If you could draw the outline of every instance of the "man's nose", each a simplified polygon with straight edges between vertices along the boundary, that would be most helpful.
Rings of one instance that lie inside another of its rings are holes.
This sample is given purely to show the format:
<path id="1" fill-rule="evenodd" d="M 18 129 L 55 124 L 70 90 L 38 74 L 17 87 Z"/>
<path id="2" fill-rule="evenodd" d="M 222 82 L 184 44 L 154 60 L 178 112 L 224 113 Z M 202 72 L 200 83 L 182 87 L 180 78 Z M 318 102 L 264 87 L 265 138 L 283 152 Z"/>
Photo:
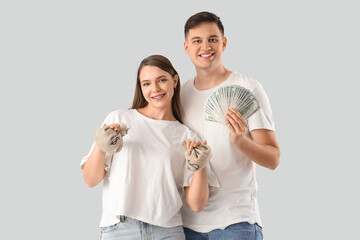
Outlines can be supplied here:
<path id="1" fill-rule="evenodd" d="M 205 50 L 206 51 L 211 49 L 210 45 L 208 41 L 204 41 L 202 45 L 203 50 Z"/>

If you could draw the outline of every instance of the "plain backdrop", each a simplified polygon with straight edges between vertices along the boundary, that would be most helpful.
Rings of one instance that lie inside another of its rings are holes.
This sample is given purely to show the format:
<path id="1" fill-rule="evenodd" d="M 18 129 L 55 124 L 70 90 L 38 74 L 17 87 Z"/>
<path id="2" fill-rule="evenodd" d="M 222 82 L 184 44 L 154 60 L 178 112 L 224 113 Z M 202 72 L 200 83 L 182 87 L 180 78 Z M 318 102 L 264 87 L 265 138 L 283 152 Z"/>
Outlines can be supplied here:
<path id="1" fill-rule="evenodd" d="M 192 14 L 205 10 L 213 12 L 221 17 L 229 44 L 223 56 L 224 65 L 229 69 L 245 74 L 261 82 L 270 99 L 276 126 L 276 133 L 282 152 L 280 166 L 274 171 L 257 166 L 258 196 L 265 240 L 306 239 L 357 239 L 358 233 L 360 195 L 359 190 L 359 106 L 360 57 L 359 5 L 357 1 L 322 1 L 318 0 L 288 1 L 283 0 L 263 1 L 97 1 L 90 0 L 28 1 L 5 0 L 0 2 L 0 36 L 1 172 L 0 176 L 1 192 L 1 239 L 75 239 L 94 240 L 100 238 L 99 225 L 101 214 L 101 185 L 91 188 L 86 187 L 79 165 L 81 158 L 88 153 L 93 140 L 93 134 L 110 111 L 130 108 L 134 92 L 137 67 L 142 59 L 152 54 L 162 54 L 170 59 L 184 81 L 195 75 L 194 67 L 183 49 L 183 28 L 186 21 Z"/>

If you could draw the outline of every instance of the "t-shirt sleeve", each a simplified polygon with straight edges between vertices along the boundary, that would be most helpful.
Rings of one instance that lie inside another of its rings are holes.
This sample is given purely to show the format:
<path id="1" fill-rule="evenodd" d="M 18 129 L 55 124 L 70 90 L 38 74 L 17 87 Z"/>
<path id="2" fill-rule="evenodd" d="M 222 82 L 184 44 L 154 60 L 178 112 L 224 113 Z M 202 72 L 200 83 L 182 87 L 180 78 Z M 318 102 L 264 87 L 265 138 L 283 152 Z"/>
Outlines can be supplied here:
<path id="1" fill-rule="evenodd" d="M 107 171 L 110 169 L 111 162 L 113 157 L 113 154 L 105 153 L 104 169 Z M 89 153 L 81 159 L 80 166 L 80 167 L 82 170 L 89 157 L 91 153 L 92 152 L 95 145 L 95 142 L 93 142 L 92 147 L 90 149 Z"/>
<path id="2" fill-rule="evenodd" d="M 105 153 L 104 169 L 107 171 L 110 169 L 112 158 L 113 158 L 113 154 L 107 153 Z M 90 150 L 87 155 L 82 158 L 80 163 L 80 167 L 82 170 L 84 166 L 93 150 L 95 146 L 95 142 L 94 141 L 90 149 Z M 104 124 L 109 125 L 113 123 L 112 118 L 112 113 L 110 113 L 105 119 L 101 125 L 100 127 L 102 127 Z"/>
<path id="3" fill-rule="evenodd" d="M 272 112 L 270 104 L 268 97 L 263 88 L 261 84 L 259 84 L 254 88 L 253 93 L 259 103 L 260 107 L 260 108 L 257 112 L 252 115 L 248 120 L 249 131 L 251 131 L 255 129 L 262 129 L 275 130 L 275 127 L 273 119 Z"/>
<path id="4" fill-rule="evenodd" d="M 209 162 L 205 167 L 206 169 L 208 185 L 212 187 L 220 187 L 219 181 L 217 177 L 211 167 L 211 165 Z M 183 187 L 185 187 L 190 186 L 193 176 L 194 173 L 186 168 L 186 164 L 185 166 L 184 173 L 184 178 Z M 192 140 L 199 141 L 203 142 L 202 141 L 199 136 L 195 133 L 193 131 L 189 130 L 190 132 L 190 139 Z M 211 158 L 210 161 L 211 163 Z"/>

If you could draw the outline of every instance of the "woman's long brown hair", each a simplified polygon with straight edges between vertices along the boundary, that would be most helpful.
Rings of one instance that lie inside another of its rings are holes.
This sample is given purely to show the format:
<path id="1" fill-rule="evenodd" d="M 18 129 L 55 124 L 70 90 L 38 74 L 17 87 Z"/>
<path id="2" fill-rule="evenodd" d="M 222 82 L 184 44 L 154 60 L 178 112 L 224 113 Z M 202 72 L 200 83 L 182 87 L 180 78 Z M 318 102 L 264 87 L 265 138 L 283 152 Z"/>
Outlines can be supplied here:
<path id="1" fill-rule="evenodd" d="M 134 97 L 133 102 L 131 109 L 136 109 L 145 107 L 148 103 L 142 94 L 141 85 L 139 77 L 141 71 L 144 66 L 154 66 L 159 68 L 169 73 L 173 78 L 178 75 L 178 79 L 177 84 L 174 90 L 174 94 L 172 98 L 172 111 L 175 118 L 182 124 L 181 106 L 180 99 L 180 77 L 175 69 L 169 60 L 165 57 L 161 55 L 152 55 L 142 60 L 138 68 L 137 75 L 137 79 Z"/>

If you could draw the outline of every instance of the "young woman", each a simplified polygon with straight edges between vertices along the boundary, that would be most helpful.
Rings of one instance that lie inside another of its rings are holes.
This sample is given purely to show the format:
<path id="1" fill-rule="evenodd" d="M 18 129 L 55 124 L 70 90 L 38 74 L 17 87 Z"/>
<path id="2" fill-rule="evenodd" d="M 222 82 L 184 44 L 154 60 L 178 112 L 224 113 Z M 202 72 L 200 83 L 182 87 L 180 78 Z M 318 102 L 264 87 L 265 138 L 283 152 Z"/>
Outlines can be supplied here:
<path id="1" fill-rule="evenodd" d="M 94 143 L 88 155 L 82 159 L 81 164 L 86 184 L 91 187 L 96 185 L 103 180 L 103 212 L 100 226 L 103 240 L 110 239 L 185 239 L 180 211 L 182 204 L 181 196 L 185 193 L 185 198 L 188 204 L 194 212 L 201 211 L 206 204 L 209 194 L 209 190 L 207 178 L 208 166 L 194 173 L 186 169 L 184 150 L 181 144 L 182 140 L 187 139 L 187 148 L 191 150 L 201 144 L 198 137 L 182 123 L 182 119 L 180 111 L 180 83 L 179 76 L 169 60 L 161 55 L 154 55 L 144 59 L 138 68 L 136 89 L 132 107 L 128 110 L 120 110 L 112 112 L 105 118 L 104 125 L 108 126 L 119 133 L 121 123 L 125 124 L 130 128 L 123 138 L 123 146 L 120 152 L 113 154 L 105 153 Z M 218 186 L 216 179 L 212 185 Z"/>

